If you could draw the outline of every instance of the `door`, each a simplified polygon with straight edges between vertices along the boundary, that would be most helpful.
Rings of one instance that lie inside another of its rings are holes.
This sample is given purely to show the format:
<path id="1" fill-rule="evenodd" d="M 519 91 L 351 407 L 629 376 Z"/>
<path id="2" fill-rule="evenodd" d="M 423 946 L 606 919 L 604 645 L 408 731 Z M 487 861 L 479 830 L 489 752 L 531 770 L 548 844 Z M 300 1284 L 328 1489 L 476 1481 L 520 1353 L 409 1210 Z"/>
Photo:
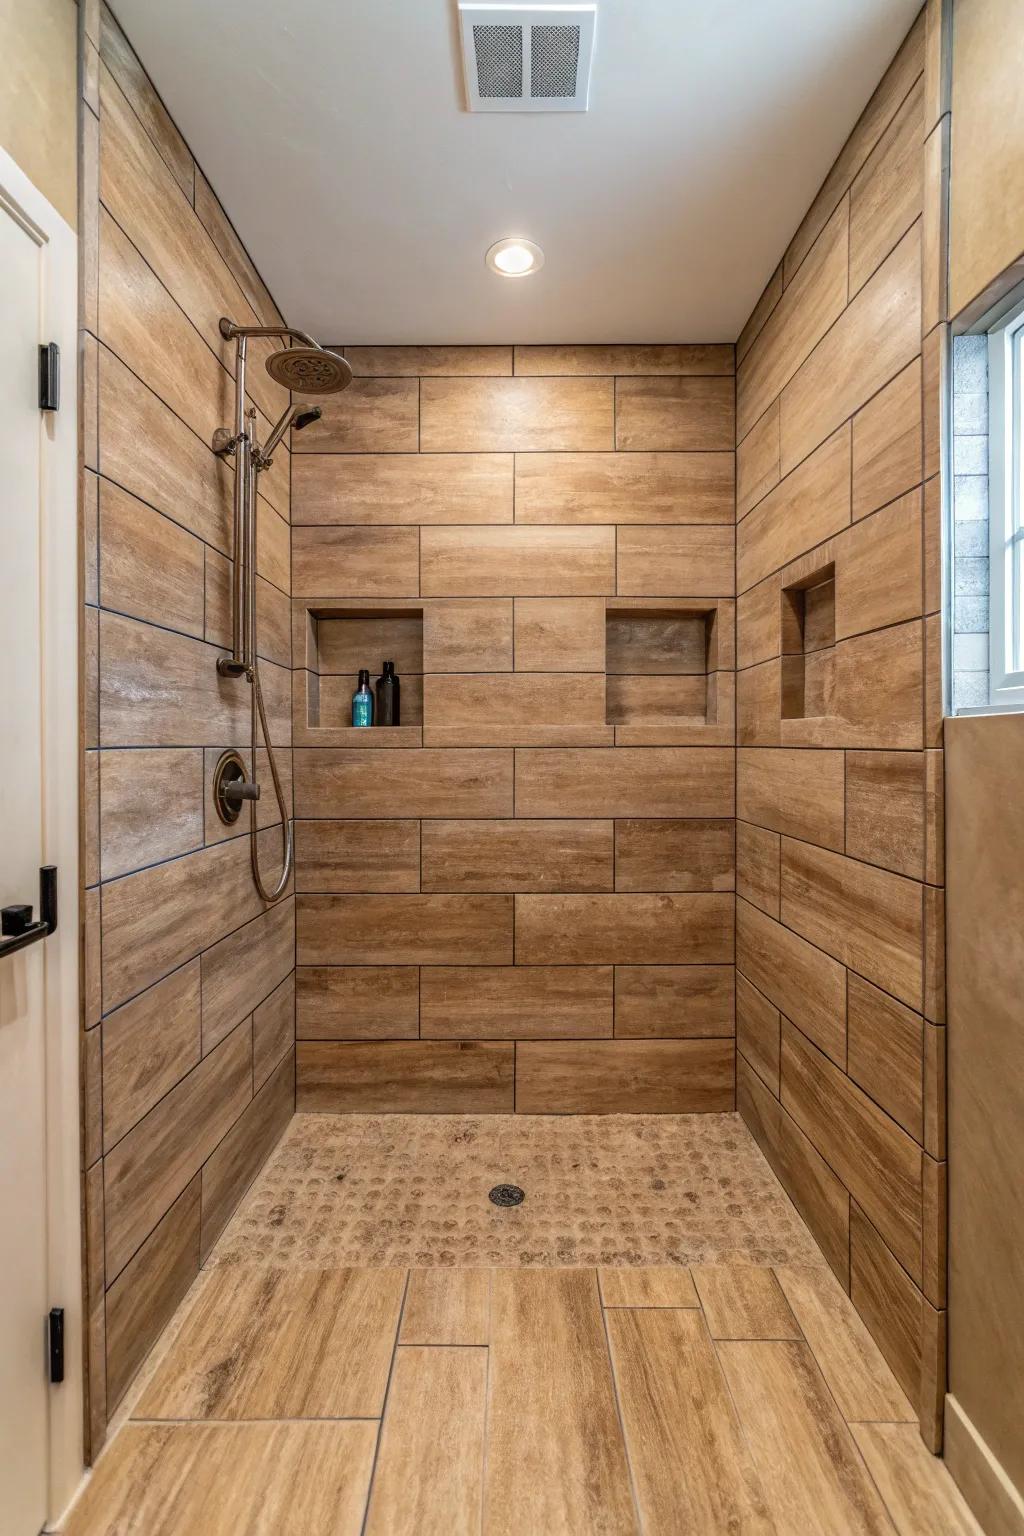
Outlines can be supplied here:
<path id="1" fill-rule="evenodd" d="M 44 436 L 37 402 L 45 246 L 29 222 L 0 198 L 0 621 L 0 905 L 38 903 L 39 868 L 43 861 L 41 546 Z M 0 1229 L 4 1254 L 0 1279 L 0 1530 L 12 1536 L 36 1536 L 48 1516 L 48 1384 L 45 1322 L 47 1311 L 47 1161 L 44 951 L 46 939 L 9 955 L 0 954 Z"/>

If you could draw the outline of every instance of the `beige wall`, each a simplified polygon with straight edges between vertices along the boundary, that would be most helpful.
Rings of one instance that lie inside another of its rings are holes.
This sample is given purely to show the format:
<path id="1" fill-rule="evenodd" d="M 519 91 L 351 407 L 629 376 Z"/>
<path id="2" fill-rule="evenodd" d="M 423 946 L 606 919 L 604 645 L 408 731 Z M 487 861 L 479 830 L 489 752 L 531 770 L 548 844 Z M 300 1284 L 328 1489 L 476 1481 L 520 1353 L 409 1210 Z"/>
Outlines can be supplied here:
<path id="1" fill-rule="evenodd" d="M 1024 146 L 1024 9 L 1020 0 L 955 0 L 953 18 L 953 85 L 950 259 L 950 316 L 955 317 L 968 305 L 986 295 L 992 284 L 1013 264 L 1021 265 L 1014 280 L 1024 280 Z"/>
<path id="2" fill-rule="evenodd" d="M 1024 1334 L 1020 1322 L 1020 1304 L 1024 1291 L 1024 1187 L 1020 1167 L 1020 1140 L 1024 1117 L 1024 1029 L 1020 1002 L 1024 970 L 1024 816 L 1006 812 L 1019 803 L 1020 772 L 1024 757 L 1024 715 L 964 717 L 947 722 L 948 869 L 949 1123 L 950 1149 L 950 1391 L 1017 1488 L 1024 1490 L 1024 1423 L 1019 1385 L 1024 1378 Z"/>
<path id="3" fill-rule="evenodd" d="M 77 225 L 77 136 L 76 127 L 77 7 L 74 0 L 0 0 L 0 59 L 3 63 L 0 90 L 0 144 L 72 227 Z"/>

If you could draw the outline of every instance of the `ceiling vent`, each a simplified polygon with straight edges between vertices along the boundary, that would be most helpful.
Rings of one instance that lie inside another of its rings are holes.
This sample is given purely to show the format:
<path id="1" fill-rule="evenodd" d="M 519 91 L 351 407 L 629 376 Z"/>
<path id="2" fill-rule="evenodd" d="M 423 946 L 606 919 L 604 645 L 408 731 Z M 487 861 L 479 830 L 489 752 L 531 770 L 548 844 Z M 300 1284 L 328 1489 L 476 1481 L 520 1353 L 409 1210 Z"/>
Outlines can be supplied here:
<path id="1" fill-rule="evenodd" d="M 596 3 L 564 6 L 459 3 L 463 53 L 469 109 L 475 112 L 582 112 L 588 109 L 590 74 L 596 22 Z"/>

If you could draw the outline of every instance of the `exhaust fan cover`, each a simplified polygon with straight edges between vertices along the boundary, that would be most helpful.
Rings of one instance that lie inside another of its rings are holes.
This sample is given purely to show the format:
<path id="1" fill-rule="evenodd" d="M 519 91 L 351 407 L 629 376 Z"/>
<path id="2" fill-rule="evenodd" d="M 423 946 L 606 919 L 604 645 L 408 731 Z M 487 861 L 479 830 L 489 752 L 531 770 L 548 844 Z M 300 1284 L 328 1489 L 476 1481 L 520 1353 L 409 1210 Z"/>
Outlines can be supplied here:
<path id="1" fill-rule="evenodd" d="M 564 6 L 459 3 L 459 9 L 468 105 L 473 112 L 582 112 L 588 109 L 590 74 L 596 22 L 596 3 Z"/>

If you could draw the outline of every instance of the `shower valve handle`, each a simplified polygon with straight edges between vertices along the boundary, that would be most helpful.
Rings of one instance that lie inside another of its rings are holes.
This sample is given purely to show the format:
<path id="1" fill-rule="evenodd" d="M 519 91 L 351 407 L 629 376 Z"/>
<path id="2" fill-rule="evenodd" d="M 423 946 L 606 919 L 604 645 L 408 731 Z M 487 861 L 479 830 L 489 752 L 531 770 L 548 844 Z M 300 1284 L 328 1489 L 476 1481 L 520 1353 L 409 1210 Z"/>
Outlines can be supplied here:
<path id="1" fill-rule="evenodd" d="M 240 780 L 226 783 L 223 788 L 223 794 L 226 801 L 230 804 L 235 805 L 247 800 L 252 801 L 259 800 L 261 793 L 261 788 L 259 784 L 248 780 Z"/>

